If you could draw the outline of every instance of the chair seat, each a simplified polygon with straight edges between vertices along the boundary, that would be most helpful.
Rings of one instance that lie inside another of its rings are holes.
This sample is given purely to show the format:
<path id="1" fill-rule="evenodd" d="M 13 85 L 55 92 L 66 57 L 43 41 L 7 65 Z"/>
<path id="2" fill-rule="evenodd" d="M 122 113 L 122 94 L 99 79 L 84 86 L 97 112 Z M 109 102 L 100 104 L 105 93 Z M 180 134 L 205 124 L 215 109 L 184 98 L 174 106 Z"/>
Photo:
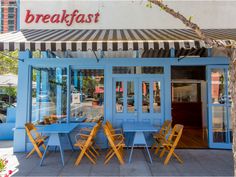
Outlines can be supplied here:
<path id="1" fill-rule="evenodd" d="M 77 147 L 84 146 L 87 140 L 88 139 L 80 139 L 73 145 Z M 90 142 L 89 145 L 90 146 L 94 143 L 92 142 Z"/>
<path id="2" fill-rule="evenodd" d="M 164 139 L 166 138 L 162 135 L 158 133 L 154 134 L 153 133 L 153 138 L 158 139 Z"/>

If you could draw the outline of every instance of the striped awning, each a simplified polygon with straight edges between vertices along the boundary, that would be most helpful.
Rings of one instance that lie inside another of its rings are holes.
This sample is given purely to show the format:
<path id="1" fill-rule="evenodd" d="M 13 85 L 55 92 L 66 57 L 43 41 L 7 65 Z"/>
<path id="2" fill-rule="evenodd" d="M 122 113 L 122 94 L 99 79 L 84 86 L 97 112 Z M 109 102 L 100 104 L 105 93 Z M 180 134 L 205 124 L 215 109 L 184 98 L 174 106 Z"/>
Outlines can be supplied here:
<path id="1" fill-rule="evenodd" d="M 34 29 L 32 30 L 22 30 L 18 32 L 13 32 L 4 34 L 0 34 L 0 51 L 7 50 L 13 51 L 17 49 L 23 51 L 28 49 L 32 51 L 39 50 L 44 51 L 48 50 L 55 51 L 59 50 L 64 51 L 68 50 L 75 51 L 86 51 L 91 50 L 95 51 L 100 50 L 106 51 L 110 50 L 114 51 L 121 50 L 137 50 L 142 49 L 147 50 L 152 49 L 156 50 L 163 49 L 167 50 L 171 48 L 178 49 L 184 48 L 185 49 L 208 47 L 204 42 L 200 40 L 192 30 L 182 29 L 136 29 L 130 30 L 126 29 L 118 30 L 57 30 L 44 30 Z M 227 44 L 229 44 L 236 40 L 236 29 L 205 29 L 204 31 L 208 36 Z"/>

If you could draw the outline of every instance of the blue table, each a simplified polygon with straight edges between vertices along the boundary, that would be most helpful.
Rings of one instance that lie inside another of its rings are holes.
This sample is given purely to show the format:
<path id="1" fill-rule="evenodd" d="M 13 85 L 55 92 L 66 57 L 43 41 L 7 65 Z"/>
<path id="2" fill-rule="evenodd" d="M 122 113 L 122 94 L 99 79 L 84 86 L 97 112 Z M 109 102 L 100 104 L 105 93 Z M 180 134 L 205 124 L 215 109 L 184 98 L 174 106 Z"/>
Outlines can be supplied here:
<path id="1" fill-rule="evenodd" d="M 64 123 L 62 124 L 53 124 L 44 126 L 39 128 L 38 131 L 39 132 L 46 134 L 49 134 L 49 139 L 45 150 L 42 158 L 40 162 L 40 166 L 41 166 L 45 158 L 46 154 L 47 151 L 49 146 L 53 146 L 55 147 L 59 146 L 61 157 L 62 163 L 64 167 L 64 153 L 63 149 L 61 145 L 60 135 L 63 134 L 65 134 L 67 137 L 70 145 L 72 149 L 73 152 L 74 150 L 73 146 L 71 140 L 71 139 L 69 135 L 73 130 L 74 129 L 80 124 L 76 123 Z"/>
<path id="2" fill-rule="evenodd" d="M 128 133 L 134 133 L 134 136 L 131 150 L 129 158 L 129 164 L 131 161 L 132 155 L 134 146 L 137 145 L 144 145 L 148 154 L 150 161 L 152 164 L 152 159 L 145 139 L 144 132 L 154 132 L 158 131 L 151 123 L 145 122 L 124 122 L 123 125 L 123 132 Z"/>

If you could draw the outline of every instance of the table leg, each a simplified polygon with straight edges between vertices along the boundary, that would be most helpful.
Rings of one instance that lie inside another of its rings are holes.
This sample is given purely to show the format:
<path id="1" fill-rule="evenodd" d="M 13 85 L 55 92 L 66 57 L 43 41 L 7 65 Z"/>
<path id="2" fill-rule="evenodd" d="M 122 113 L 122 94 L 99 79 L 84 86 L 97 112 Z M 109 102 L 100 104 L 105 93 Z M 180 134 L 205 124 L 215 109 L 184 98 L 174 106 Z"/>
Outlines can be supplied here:
<path id="1" fill-rule="evenodd" d="M 71 139 L 69 134 L 66 134 L 67 137 L 72 150 L 74 153 L 74 147 L 73 147 Z"/>
<path id="2" fill-rule="evenodd" d="M 150 163 L 152 163 L 152 159 L 148 148 L 147 144 L 145 144 L 146 150 L 148 154 L 150 161 Z"/>
<path id="3" fill-rule="evenodd" d="M 47 143 L 46 149 L 41 160 L 40 165 L 41 166 L 43 162 L 43 161 L 45 158 L 46 152 L 49 146 L 59 146 L 61 157 L 62 163 L 64 167 L 64 153 L 63 149 L 61 145 L 60 137 L 59 133 L 51 133 L 49 137 L 48 144 Z"/>
<path id="4" fill-rule="evenodd" d="M 133 141 L 130 154 L 129 159 L 129 164 L 131 161 L 132 156 L 134 145 L 134 138 Z"/>
<path id="5" fill-rule="evenodd" d="M 145 138 L 144 133 L 142 132 L 135 132 L 134 136 L 133 143 L 131 150 L 131 151 L 129 159 L 129 163 L 131 162 L 132 152 L 133 154 L 133 149 L 135 145 L 145 145 L 146 150 L 148 154 L 150 161 L 152 164 L 152 159 L 150 154 L 148 148 Z"/>
<path id="6" fill-rule="evenodd" d="M 44 159 L 45 159 L 46 153 L 48 149 L 48 145 L 47 145 L 42 157 L 41 162 L 40 160 L 40 165 L 41 167 Z"/>
<path id="7" fill-rule="evenodd" d="M 61 146 L 59 147 L 60 149 L 61 158 L 63 166 L 64 166 L 64 152 L 62 147 Z"/>

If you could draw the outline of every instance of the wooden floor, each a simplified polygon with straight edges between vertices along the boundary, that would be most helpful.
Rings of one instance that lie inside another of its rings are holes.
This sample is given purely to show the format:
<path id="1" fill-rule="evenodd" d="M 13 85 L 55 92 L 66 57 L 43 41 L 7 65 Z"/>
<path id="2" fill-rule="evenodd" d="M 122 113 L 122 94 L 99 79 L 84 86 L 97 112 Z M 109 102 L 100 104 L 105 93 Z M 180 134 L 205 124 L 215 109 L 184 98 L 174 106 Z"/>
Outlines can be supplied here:
<path id="1" fill-rule="evenodd" d="M 203 148 L 208 148 L 208 140 L 207 131 L 206 129 L 204 130 L 200 128 L 193 128 L 187 127 L 189 128 L 184 128 L 182 136 L 179 143 L 178 144 L 178 148 L 198 148 L 196 149 Z"/>

